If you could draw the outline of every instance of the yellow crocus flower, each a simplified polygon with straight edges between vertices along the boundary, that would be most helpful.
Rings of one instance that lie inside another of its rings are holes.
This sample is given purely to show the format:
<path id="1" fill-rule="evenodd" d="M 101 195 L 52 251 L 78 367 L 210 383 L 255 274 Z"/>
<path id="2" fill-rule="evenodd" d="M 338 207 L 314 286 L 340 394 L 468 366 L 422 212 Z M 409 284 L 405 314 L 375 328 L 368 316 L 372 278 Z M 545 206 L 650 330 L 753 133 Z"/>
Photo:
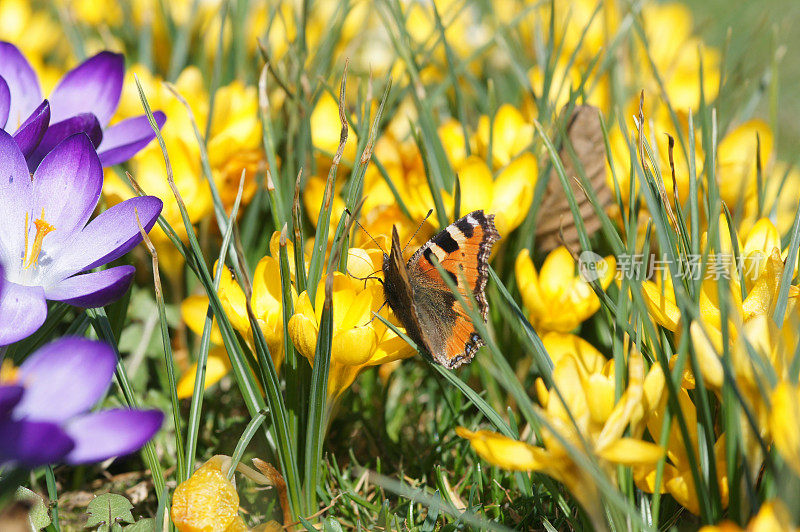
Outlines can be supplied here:
<path id="1" fill-rule="evenodd" d="M 771 433 L 777 450 L 795 474 L 800 475 L 800 429 L 797 424 L 796 420 L 800 419 L 800 387 L 796 384 L 792 384 L 788 382 L 780 382 L 772 392 L 770 400 L 771 406 L 768 420 Z"/>
<path id="2" fill-rule="evenodd" d="M 492 126 L 490 132 L 490 118 L 483 114 L 479 119 L 476 135 L 476 145 L 479 151 L 484 157 L 488 156 L 488 150 L 491 133 L 492 156 L 492 164 L 494 168 L 499 168 L 504 166 L 521 153 L 532 143 L 535 131 L 532 123 L 528 123 L 517 108 L 509 104 L 503 104 L 497 111 L 492 120 Z"/>
<path id="3" fill-rule="evenodd" d="M 772 153 L 773 141 L 773 135 L 767 123 L 762 120 L 754 119 L 741 124 L 730 132 L 718 143 L 718 169 L 717 176 L 721 199 L 727 203 L 729 207 L 733 209 L 757 194 L 757 147 L 760 142 L 761 169 L 763 173 L 769 162 Z"/>
<path id="4" fill-rule="evenodd" d="M 548 254 L 538 274 L 532 261 L 528 250 L 524 250 L 517 256 L 515 269 L 517 283 L 525 306 L 529 312 L 529 318 L 534 327 L 541 332 L 551 331 L 571 332 L 600 308 L 600 301 L 589 284 L 576 271 L 575 261 L 567 249 L 562 246 Z M 616 260 L 609 255 L 599 265 L 597 270 L 601 275 L 599 281 L 604 290 L 609 286 L 616 272 Z"/>
<path id="5" fill-rule="evenodd" d="M 652 403 L 659 402 L 663 388 L 663 375 L 657 365 L 646 374 L 642 356 L 637 351 L 630 354 L 628 366 L 628 385 L 619 400 L 615 400 L 614 361 L 606 361 L 591 345 L 576 337 L 552 333 L 542 338 L 554 362 L 552 377 L 554 388 L 547 390 L 540 378 L 536 385 L 542 409 L 541 414 L 545 421 L 540 446 L 518 441 L 494 432 L 483 430 L 474 432 L 461 427 L 457 428 L 458 435 L 469 440 L 472 448 L 485 460 L 504 469 L 542 472 L 563 483 L 586 510 L 595 526 L 602 526 L 604 519 L 598 488 L 590 472 L 586 471 L 573 457 L 572 452 L 585 452 L 596 461 L 611 483 L 616 483 L 615 466 L 653 466 L 664 454 L 659 446 L 641 439 L 643 428 L 642 420 Z M 630 428 L 632 437 L 622 436 Z M 566 441 L 572 449 L 568 449 L 561 441 Z"/>
<path id="6" fill-rule="evenodd" d="M 277 257 L 280 233 L 275 232 L 270 242 L 271 255 L 267 255 L 258 262 L 252 281 L 252 297 L 251 302 L 254 315 L 264 336 L 275 366 L 279 370 L 284 358 L 283 333 L 283 310 L 280 267 Z M 244 291 L 229 272 L 223 270 L 218 293 L 219 297 L 226 315 L 235 329 L 253 346 L 253 337 L 247 310 Z M 222 338 L 215 320 L 213 321 L 210 341 L 215 347 L 209 351 L 205 387 L 209 387 L 216 383 L 230 371 L 230 364 L 228 356 L 222 344 Z M 205 296 L 192 296 L 181 304 L 182 317 L 192 331 L 199 335 L 202 331 L 209 299 Z M 196 371 L 196 363 L 183 374 L 178 384 L 178 398 L 191 397 Z M 290 266 L 293 262 L 293 249 L 289 246 Z M 292 286 L 292 299 L 296 302 L 297 296 Z"/>
<path id="7" fill-rule="evenodd" d="M 213 178 L 226 209 L 230 209 L 235 199 L 242 170 L 246 170 L 243 203 L 249 202 L 256 190 L 256 175 L 266 167 L 260 146 L 261 132 L 257 111 L 256 89 L 234 82 L 217 90 L 210 135 L 207 140 L 207 150 Z M 114 122 L 141 114 L 141 103 L 133 76 L 137 76 L 152 108 L 164 111 L 168 118 L 161 132 L 166 144 L 174 179 L 192 222 L 196 223 L 213 213 L 213 206 L 210 188 L 203 174 L 199 147 L 186 109 L 158 78 L 141 66 L 135 66 L 127 71 L 120 104 Z M 131 173 L 146 193 L 159 197 L 164 203 L 162 214 L 182 239 L 186 240 L 186 234 L 177 203 L 167 182 L 165 164 L 159 143 L 153 142 L 130 160 Z M 189 67 L 183 71 L 174 84 L 176 89 L 188 102 L 198 126 L 202 131 L 208 118 L 209 108 L 209 96 L 205 88 L 202 75 L 196 67 Z M 173 277 L 178 274 L 183 262 L 164 232 L 156 227 L 151 236 L 161 257 L 163 253 L 162 268 Z M 107 170 L 105 176 L 103 192 L 108 201 L 113 204 L 133 196 L 130 186 L 113 171 Z"/>
<path id="8" fill-rule="evenodd" d="M 763 503 L 757 515 L 752 518 L 744 529 L 729 521 L 725 521 L 717 525 L 708 525 L 701 528 L 699 532 L 793 532 L 800 530 L 792 524 L 792 520 L 791 516 L 784 505 L 780 500 L 776 499 Z"/>
<path id="9" fill-rule="evenodd" d="M 332 303 L 333 317 L 333 333 L 327 395 L 332 399 L 339 397 L 353 382 L 359 373 L 366 368 L 410 357 L 415 353 L 407 343 L 378 319 L 373 319 L 373 313 L 384 305 L 383 287 L 373 281 L 364 286 L 364 282 L 335 271 L 333 281 Z M 288 324 L 289 334 L 297 350 L 313 365 L 325 295 L 325 278 L 318 285 L 314 305 L 306 292 L 301 293 L 295 307 L 295 312 Z M 348 260 L 348 272 L 351 264 L 360 272 L 375 271 L 373 262 L 377 257 L 351 248 Z M 384 306 L 384 316 L 390 315 Z M 396 320 L 389 318 L 396 324 Z"/>

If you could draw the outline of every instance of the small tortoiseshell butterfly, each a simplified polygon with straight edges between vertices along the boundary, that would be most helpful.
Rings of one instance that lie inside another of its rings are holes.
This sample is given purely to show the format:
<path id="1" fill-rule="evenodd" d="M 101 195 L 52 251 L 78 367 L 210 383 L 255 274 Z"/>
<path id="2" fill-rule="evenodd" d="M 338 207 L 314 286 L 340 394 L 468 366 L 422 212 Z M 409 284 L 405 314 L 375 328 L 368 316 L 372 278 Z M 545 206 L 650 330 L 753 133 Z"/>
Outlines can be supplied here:
<path id="1" fill-rule="evenodd" d="M 384 290 L 386 300 L 405 328 L 409 337 L 429 352 L 437 363 L 452 369 L 470 361 L 484 342 L 477 332 L 468 313 L 451 291 L 430 259 L 435 256 L 443 269 L 447 272 L 468 304 L 471 291 L 485 322 L 488 316 L 488 305 L 485 294 L 488 272 L 488 261 L 492 246 L 500 237 L 494 224 L 494 215 L 485 216 L 483 210 L 476 210 L 453 223 L 436 235 L 423 246 L 404 264 L 397 229 L 393 227 L 391 253 L 383 258 Z"/>

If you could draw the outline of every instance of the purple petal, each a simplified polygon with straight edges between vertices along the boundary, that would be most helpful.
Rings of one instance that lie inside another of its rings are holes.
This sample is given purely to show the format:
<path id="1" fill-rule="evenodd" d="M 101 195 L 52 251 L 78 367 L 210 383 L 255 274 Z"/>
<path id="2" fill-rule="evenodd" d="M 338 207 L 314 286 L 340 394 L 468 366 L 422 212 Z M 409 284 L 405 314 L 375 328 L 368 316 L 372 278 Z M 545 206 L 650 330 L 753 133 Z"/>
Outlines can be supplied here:
<path id="1" fill-rule="evenodd" d="M 92 144 L 88 137 L 81 133 L 70 137 L 62 142 L 46 155 L 33 176 L 33 187 L 30 212 L 33 220 L 43 215 L 46 221 L 56 228 L 44 241 L 43 250 L 53 257 L 58 255 L 54 251 L 58 249 L 62 242 L 84 227 L 99 200 L 103 179 L 102 167 Z"/>
<path id="2" fill-rule="evenodd" d="M 102 398 L 109 386 L 115 370 L 117 359 L 111 347 L 101 342 L 76 337 L 59 339 L 48 344 L 34 352 L 19 368 L 18 381 L 25 386 L 25 392 L 22 399 L 14 410 L 14 418 L 57 422 L 65 420 L 88 411 Z"/>
<path id="3" fill-rule="evenodd" d="M 0 294 L 0 346 L 16 342 L 33 334 L 45 321 L 47 314 L 47 307 L 43 288 L 39 286 L 25 286 L 6 281 Z"/>
<path id="4" fill-rule="evenodd" d="M 30 468 L 60 461 L 76 446 L 71 437 L 58 425 L 53 423 L 23 420 L 17 421 L 0 421 L 0 464 L 9 463 Z"/>
<path id="5" fill-rule="evenodd" d="M 48 100 L 44 100 L 23 123 L 14 134 L 14 139 L 20 148 L 26 159 L 32 155 L 44 136 L 48 128 L 50 119 L 50 108 Z"/>
<path id="6" fill-rule="evenodd" d="M 50 267 L 54 279 L 59 280 L 69 276 L 107 263 L 120 257 L 129 251 L 141 241 L 141 235 L 136 220 L 137 211 L 142 226 L 148 231 L 153 227 L 164 203 L 158 198 L 153 196 L 142 196 L 129 199 L 103 212 L 94 219 L 79 233 L 73 239 L 66 243 Z"/>
<path id="7" fill-rule="evenodd" d="M 4 129 L 9 115 L 11 101 L 10 100 L 10 91 L 7 83 L 0 75 L 0 129 Z"/>
<path id="8" fill-rule="evenodd" d="M 6 418 L 13 408 L 20 400 L 23 394 L 24 389 L 22 385 L 10 384 L 8 385 L 0 385 L 0 422 Z"/>
<path id="9" fill-rule="evenodd" d="M 104 132 L 103 141 L 97 150 L 103 167 L 107 167 L 127 161 L 148 144 L 151 140 L 155 138 L 155 134 L 146 115 L 142 115 L 124 120 L 108 128 Z M 162 111 L 156 111 L 153 115 L 159 129 L 163 127 L 167 117 Z"/>
<path id="10" fill-rule="evenodd" d="M 0 42 L 0 74 L 8 84 L 11 102 L 8 119 L 6 126 L 13 130 L 27 117 L 31 114 L 42 101 L 42 96 L 37 77 L 33 69 L 20 51 L 13 44 L 6 42 Z"/>
<path id="11" fill-rule="evenodd" d="M 0 188 L 0 255 L 0 263 L 9 268 L 21 263 L 24 252 L 24 232 L 25 218 L 32 191 L 32 184 L 24 157 L 18 146 L 7 132 L 0 130 Z"/>
<path id="12" fill-rule="evenodd" d="M 46 155 L 67 138 L 80 133 L 86 133 L 95 149 L 102 142 L 103 136 L 103 130 L 97 118 L 92 113 L 83 113 L 51 125 L 47 128 L 38 146 L 32 154 L 27 157 L 29 170 L 34 172 Z"/>
<path id="13" fill-rule="evenodd" d="M 91 113 L 95 115 L 103 127 L 108 124 L 117 108 L 121 94 L 124 75 L 124 57 L 120 54 L 104 51 L 88 59 L 65 75 L 50 95 L 50 100 L 53 114 L 52 121 L 57 122 L 82 113 Z"/>
<path id="14" fill-rule="evenodd" d="M 73 276 L 62 281 L 47 289 L 46 293 L 47 299 L 61 301 L 71 305 L 87 308 L 92 308 L 104 306 L 118 299 L 127 291 L 135 271 L 134 266 L 124 265 L 100 271 Z"/>
<path id="15" fill-rule="evenodd" d="M 81 464 L 101 461 L 111 457 L 129 454 L 139 449 L 156 434 L 163 421 L 163 413 L 157 410 L 142 411 L 117 409 L 98 412 L 79 417 L 69 422 L 66 427 L 67 433 L 72 437 L 76 444 L 75 448 L 66 456 L 66 461 L 71 464 Z"/>

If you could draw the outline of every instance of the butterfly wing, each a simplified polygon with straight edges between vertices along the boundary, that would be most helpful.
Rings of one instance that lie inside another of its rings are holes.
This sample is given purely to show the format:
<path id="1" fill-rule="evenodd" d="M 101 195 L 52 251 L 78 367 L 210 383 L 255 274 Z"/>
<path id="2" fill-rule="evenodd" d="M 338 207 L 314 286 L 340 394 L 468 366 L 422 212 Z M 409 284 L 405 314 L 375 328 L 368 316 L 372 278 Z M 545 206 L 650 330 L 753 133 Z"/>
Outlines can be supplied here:
<path id="1" fill-rule="evenodd" d="M 429 352 L 433 349 L 425 340 L 416 310 L 407 268 L 403 257 L 396 228 L 393 227 L 392 240 L 392 245 L 389 257 L 384 256 L 384 292 L 386 300 L 399 320 L 406 330 L 406 334 L 420 347 L 425 347 Z"/>
<path id="2" fill-rule="evenodd" d="M 473 296 L 484 321 L 488 319 L 488 305 L 485 294 L 485 288 L 488 277 L 488 260 L 493 245 L 500 237 L 494 225 L 493 215 L 486 216 L 481 209 L 463 217 L 436 235 L 413 255 L 407 265 L 408 276 L 415 312 L 421 325 L 420 332 L 434 359 L 447 368 L 455 368 L 471 360 L 478 348 L 484 344 L 471 319 L 468 310 L 463 307 L 444 281 L 433 263 L 433 255 L 456 285 L 462 297 L 469 306 Z"/>

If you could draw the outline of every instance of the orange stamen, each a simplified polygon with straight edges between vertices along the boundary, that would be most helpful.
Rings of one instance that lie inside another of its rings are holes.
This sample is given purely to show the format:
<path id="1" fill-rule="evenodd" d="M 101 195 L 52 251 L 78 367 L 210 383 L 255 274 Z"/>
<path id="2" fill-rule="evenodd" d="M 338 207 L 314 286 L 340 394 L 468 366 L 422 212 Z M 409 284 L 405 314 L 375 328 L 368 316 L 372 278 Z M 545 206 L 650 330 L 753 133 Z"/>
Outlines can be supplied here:
<path id="1" fill-rule="evenodd" d="M 34 224 L 36 228 L 36 233 L 30 254 L 27 253 L 28 235 L 28 216 L 26 212 L 26 241 L 25 243 L 26 255 L 23 261 L 23 269 L 27 269 L 37 264 L 41 249 L 44 237 L 48 234 L 56 229 L 56 228 L 44 220 L 44 209 L 42 209 L 42 213 L 40 218 L 35 220 Z"/>
<path id="2" fill-rule="evenodd" d="M 10 360 L 4 360 L 2 364 L 0 364 L 0 383 L 5 384 L 13 384 L 17 382 L 18 367 L 17 369 Z"/>

